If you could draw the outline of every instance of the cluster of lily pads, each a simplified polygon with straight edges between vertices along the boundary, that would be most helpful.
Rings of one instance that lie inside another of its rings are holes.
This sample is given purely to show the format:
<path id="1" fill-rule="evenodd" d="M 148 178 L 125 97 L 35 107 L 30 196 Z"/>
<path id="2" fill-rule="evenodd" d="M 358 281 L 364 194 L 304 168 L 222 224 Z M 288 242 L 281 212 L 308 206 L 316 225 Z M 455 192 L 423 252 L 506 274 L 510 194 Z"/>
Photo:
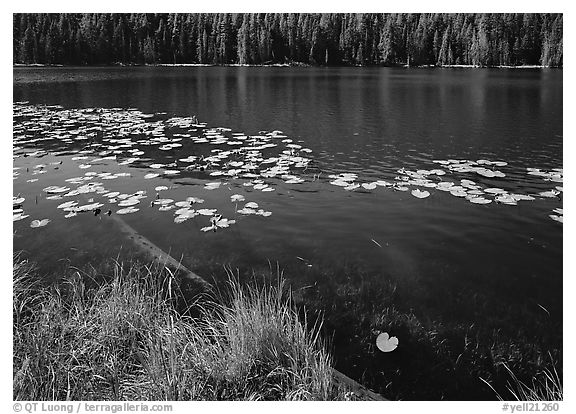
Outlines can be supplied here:
<path id="1" fill-rule="evenodd" d="M 420 187 L 445 192 L 455 197 L 462 198 L 474 204 L 489 204 L 493 202 L 508 205 L 516 205 L 521 201 L 532 201 L 537 199 L 554 198 L 560 198 L 563 192 L 563 187 L 556 185 L 549 190 L 530 194 L 511 193 L 503 188 L 485 185 L 466 178 L 447 179 L 447 174 L 473 174 L 494 180 L 506 177 L 505 173 L 495 168 L 509 165 L 504 161 L 476 160 L 478 161 L 450 159 L 446 160 L 432 160 L 443 167 L 429 170 L 421 169 L 412 171 L 402 167 L 396 171 L 397 175 L 391 180 L 381 180 L 359 183 L 357 173 L 343 173 L 329 175 L 331 185 L 342 187 L 346 191 L 361 190 L 365 191 L 374 190 L 379 187 L 389 188 L 398 191 L 409 191 L 411 187 Z M 527 175 L 537 176 L 548 182 L 561 184 L 563 180 L 563 169 L 559 168 L 547 172 L 536 168 L 527 168 Z M 431 194 L 430 190 L 416 188 L 411 190 L 413 196 L 420 199 L 429 197 Z M 549 216 L 556 221 L 563 222 L 563 208 L 555 208 Z"/>
<path id="2" fill-rule="evenodd" d="M 221 127 L 211 128 L 192 117 L 168 117 L 165 113 L 147 114 L 135 109 L 109 108 L 64 109 L 60 106 L 33 105 L 18 101 L 14 106 L 14 158 L 26 157 L 40 159 L 48 155 L 72 157 L 26 167 L 27 182 L 37 182 L 48 170 L 61 168 L 63 162 L 74 163 L 83 175 L 66 179 L 66 185 L 44 187 L 45 199 L 64 201 L 57 206 L 69 219 L 84 211 L 99 214 L 130 214 L 139 212 L 142 200 L 150 197 L 144 189 L 128 194 L 106 188 L 102 182 L 138 176 L 144 179 L 168 179 L 191 177 L 202 179 L 204 190 L 232 189 L 230 185 L 264 193 L 275 192 L 277 184 L 294 185 L 319 180 L 321 173 L 311 157 L 312 150 L 290 139 L 281 131 L 263 131 L 250 135 Z M 409 191 L 416 198 L 423 199 L 431 196 L 433 191 L 441 191 L 474 204 L 489 204 L 493 202 L 508 205 L 545 198 L 561 198 L 563 173 L 561 168 L 549 171 L 527 168 L 527 174 L 552 183 L 554 187 L 542 192 L 531 194 L 520 194 L 492 185 L 508 176 L 501 169 L 508 166 L 505 161 L 448 159 L 431 161 L 439 168 L 414 170 L 399 168 L 392 178 L 371 181 L 363 180 L 355 173 L 328 174 L 329 183 L 349 191 L 371 191 L 381 188 L 398 191 Z M 205 232 L 225 228 L 236 223 L 236 219 L 225 218 L 215 208 L 197 208 L 204 200 L 193 195 L 179 201 L 160 195 L 170 187 L 162 185 L 155 187 L 156 194 L 148 204 L 165 212 L 173 210 L 175 224 L 200 216 L 209 217 L 209 225 L 200 229 Z M 241 194 L 230 194 L 236 217 L 252 215 L 266 217 L 272 214 Z M 18 195 L 13 198 L 13 221 L 29 218 L 23 208 L 24 198 Z M 549 216 L 554 220 L 563 222 L 563 208 L 555 208 Z M 49 223 L 50 219 L 34 219 L 30 227 L 42 227 Z M 24 166 L 14 166 L 13 177 L 16 181 L 23 172 Z M 115 172 L 97 171 L 111 166 L 115 168 Z"/>
<path id="3" fill-rule="evenodd" d="M 299 155 L 312 152 L 287 138 L 281 131 L 263 131 L 251 136 L 241 133 L 233 133 L 227 128 L 207 128 L 205 124 L 194 123 L 192 118 L 175 117 L 161 120 L 150 119 L 162 114 L 149 115 L 133 109 L 123 110 L 119 108 L 66 110 L 59 106 L 39 106 L 20 102 L 14 104 L 14 158 L 25 157 L 41 158 L 49 154 L 57 156 L 75 154 L 70 159 L 82 171 L 102 164 L 106 165 L 131 166 L 152 170 L 143 175 L 143 179 L 167 178 L 192 174 L 208 180 L 217 177 L 221 180 L 206 182 L 203 189 L 212 190 L 227 188 L 230 180 L 241 180 L 243 186 L 262 192 L 276 191 L 270 179 L 281 179 L 293 185 L 305 181 L 293 173 L 295 169 L 306 169 L 311 159 Z M 136 169 L 129 172 L 102 172 L 86 171 L 83 176 L 66 179 L 67 184 L 77 184 L 77 188 L 51 186 L 44 188 L 46 199 L 57 200 L 95 192 L 101 199 L 95 203 L 91 198 L 87 204 L 79 205 L 79 201 L 67 201 L 58 206 L 70 219 L 80 212 L 91 211 L 98 215 L 105 206 L 110 214 L 128 214 L 138 212 L 141 199 L 146 198 L 146 191 L 140 190 L 133 194 L 125 194 L 107 189 L 99 182 L 89 180 L 112 180 L 136 175 Z M 159 197 L 161 191 L 168 190 L 168 186 L 156 186 L 157 196 L 149 206 L 158 206 L 161 212 L 176 208 L 174 222 L 180 223 L 197 216 L 210 216 L 210 226 L 200 229 L 205 231 L 228 227 L 237 221 L 221 217 L 215 209 L 193 209 L 191 205 L 203 203 L 202 199 L 193 196 L 180 201 Z M 248 202 L 239 208 L 239 203 L 246 200 L 243 195 L 235 194 L 231 196 L 237 214 L 268 217 L 273 213 L 260 208 L 256 202 Z M 168 162 L 148 162 L 159 158 L 146 154 L 149 146 L 156 146 L 159 150 L 175 154 Z M 25 170 L 33 176 L 44 174 L 51 168 L 58 168 L 62 161 L 32 166 Z M 26 219 L 19 196 L 14 201 L 14 221 Z M 183 141 L 197 151 L 182 156 Z M 39 141 L 47 141 L 42 147 L 55 147 L 55 151 L 37 150 Z M 14 167 L 13 178 L 17 180 L 23 167 Z M 39 178 L 31 178 L 26 182 L 35 182 Z"/>

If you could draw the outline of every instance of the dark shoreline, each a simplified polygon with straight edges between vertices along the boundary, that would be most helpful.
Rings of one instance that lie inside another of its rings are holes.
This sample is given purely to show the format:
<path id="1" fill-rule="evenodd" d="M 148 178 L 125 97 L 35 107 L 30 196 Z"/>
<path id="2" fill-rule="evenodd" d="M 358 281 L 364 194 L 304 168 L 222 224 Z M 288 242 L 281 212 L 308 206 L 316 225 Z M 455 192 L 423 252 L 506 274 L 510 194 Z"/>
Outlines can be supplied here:
<path id="1" fill-rule="evenodd" d="M 267 67 L 290 68 L 386 68 L 425 69 L 442 69 L 446 68 L 451 69 L 558 69 L 562 70 L 564 67 L 533 65 L 509 66 L 511 65 L 489 66 L 463 65 L 421 65 L 417 66 L 397 65 L 331 65 L 327 66 L 321 65 L 311 65 L 303 63 L 293 64 L 203 64 L 193 63 L 171 64 L 159 63 L 161 64 L 112 64 L 90 65 L 75 65 L 53 64 L 18 64 L 13 64 L 13 68 L 94 68 L 117 67 Z"/>

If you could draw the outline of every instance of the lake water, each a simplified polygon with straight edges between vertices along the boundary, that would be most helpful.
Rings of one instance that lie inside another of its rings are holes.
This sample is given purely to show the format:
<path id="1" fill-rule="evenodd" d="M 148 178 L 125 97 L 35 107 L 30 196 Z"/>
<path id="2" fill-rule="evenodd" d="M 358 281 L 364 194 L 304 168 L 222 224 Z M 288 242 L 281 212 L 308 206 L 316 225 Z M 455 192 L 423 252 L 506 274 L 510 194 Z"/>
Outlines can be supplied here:
<path id="1" fill-rule="evenodd" d="M 562 316 L 562 223 L 550 217 L 562 218 L 562 70 L 334 68 L 158 67 L 116 68 L 14 68 L 14 195 L 26 199 L 14 206 L 29 216 L 14 222 L 14 250 L 26 250 L 47 272 L 68 263 L 78 265 L 114 255 L 127 244 L 104 213 L 116 213 L 123 198 L 137 201 L 137 211 L 121 217 L 136 230 L 194 270 L 201 270 L 205 263 L 250 267 L 270 262 L 301 270 L 317 266 L 360 266 L 374 277 L 386 278 L 413 288 L 413 293 L 460 289 L 481 292 L 511 305 L 543 305 L 557 322 Z M 188 196 L 205 200 L 188 209 L 213 209 L 235 223 L 205 232 L 200 229 L 210 226 L 210 216 L 201 214 L 178 223 L 174 221 Z M 66 218 L 73 211 L 56 207 L 70 200 L 79 204 L 102 203 L 100 216 L 88 211 Z M 239 214 L 247 202 L 259 204 L 250 214 Z M 45 227 L 31 228 L 34 219 L 51 219 Z M 153 201 L 167 198 L 165 212 Z M 188 118 L 194 115 L 205 125 L 195 126 Z M 84 184 L 88 191 L 66 194 Z M 245 201 L 231 202 L 234 194 L 243 196 Z M 142 198 L 127 197 L 140 190 Z M 220 181 L 218 189 L 205 185 Z"/>

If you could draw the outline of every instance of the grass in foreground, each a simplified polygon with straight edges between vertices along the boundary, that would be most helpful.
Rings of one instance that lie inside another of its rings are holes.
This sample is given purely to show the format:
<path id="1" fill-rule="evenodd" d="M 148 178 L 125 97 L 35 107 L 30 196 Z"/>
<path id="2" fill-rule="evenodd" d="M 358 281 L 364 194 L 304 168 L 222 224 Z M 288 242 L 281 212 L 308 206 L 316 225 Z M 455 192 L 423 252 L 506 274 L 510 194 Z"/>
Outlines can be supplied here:
<path id="1" fill-rule="evenodd" d="M 86 276 L 77 272 L 63 279 L 61 283 L 45 285 L 29 262 L 16 257 L 14 261 L 13 334 L 13 396 L 15 400 L 315 400 L 342 399 L 344 391 L 335 388 L 332 380 L 331 359 L 320 340 L 318 325 L 310 326 L 295 310 L 282 284 L 265 288 L 242 287 L 232 278 L 224 304 L 204 300 L 193 303 L 189 308 L 201 317 L 175 311 L 173 290 L 176 284 L 173 275 L 166 269 L 133 264 L 127 268 L 118 263 L 108 281 L 86 283 Z"/>
<path id="2" fill-rule="evenodd" d="M 426 286 L 425 294 L 417 297 L 402 284 L 364 271 L 354 264 L 350 268 L 316 266 L 312 269 L 291 269 L 287 274 L 307 276 L 302 280 L 290 279 L 297 303 L 305 304 L 309 316 L 322 315 L 324 337 L 332 339 L 335 368 L 391 400 L 486 400 L 523 398 L 522 389 L 531 391 L 545 399 L 557 400 L 562 398 L 562 372 L 561 323 L 538 309 L 533 310 L 521 306 L 511 307 L 497 297 L 488 296 L 469 290 L 449 289 L 445 286 Z M 382 353 L 375 346 L 376 338 L 381 331 L 399 338 L 400 344 L 394 352 Z M 268 280 L 276 273 L 275 269 L 263 267 L 254 271 L 261 280 Z"/>
<path id="3" fill-rule="evenodd" d="M 563 385 L 559 374 L 553 362 L 551 368 L 546 368 L 533 378 L 530 383 L 523 382 L 506 364 L 503 364 L 504 369 L 507 370 L 510 376 L 510 380 L 508 383 L 507 390 L 512 399 L 520 401 L 563 401 Z M 496 391 L 490 383 L 485 382 L 495 393 L 499 400 L 506 400 L 511 398 L 505 398 Z"/>
<path id="4" fill-rule="evenodd" d="M 490 298 L 463 294 L 464 307 L 447 292 L 433 292 L 444 301 L 448 310 L 471 311 L 460 318 L 431 315 L 421 311 L 417 313 L 410 306 L 409 294 L 400 287 L 372 278 L 345 279 L 341 284 L 331 275 L 328 284 L 319 279 L 315 290 L 307 289 L 308 309 L 326 310 L 324 320 L 325 336 L 333 332 L 337 368 L 388 398 L 395 399 L 460 400 L 519 399 L 562 400 L 561 363 L 561 351 L 554 336 L 559 330 L 544 313 L 535 315 L 521 310 L 515 312 L 494 309 L 498 305 Z M 400 339 L 400 346 L 393 353 L 383 354 L 375 349 L 374 342 L 378 332 L 389 332 Z M 488 312 L 477 311 L 488 304 L 494 308 L 493 318 Z M 338 330 L 339 325 L 350 327 L 348 333 Z M 509 315 L 504 320 L 498 315 Z"/>

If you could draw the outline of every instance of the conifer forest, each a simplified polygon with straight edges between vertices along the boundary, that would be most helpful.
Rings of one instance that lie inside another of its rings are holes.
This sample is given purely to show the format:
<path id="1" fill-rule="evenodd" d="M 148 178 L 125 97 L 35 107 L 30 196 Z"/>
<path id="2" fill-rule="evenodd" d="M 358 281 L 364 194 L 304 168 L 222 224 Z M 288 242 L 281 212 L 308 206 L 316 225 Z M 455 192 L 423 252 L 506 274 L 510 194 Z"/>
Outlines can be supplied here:
<path id="1" fill-rule="evenodd" d="M 398 65 L 471 65 L 484 67 L 532 65 L 563 67 L 563 14 L 372 14 L 249 13 L 245 14 L 222 13 L 214 14 L 78 14 L 64 13 L 60 14 L 13 14 L 13 60 L 15 64 L 99 65 L 116 64 L 239 64 L 246 65 L 279 64 L 343 66 Z"/>

